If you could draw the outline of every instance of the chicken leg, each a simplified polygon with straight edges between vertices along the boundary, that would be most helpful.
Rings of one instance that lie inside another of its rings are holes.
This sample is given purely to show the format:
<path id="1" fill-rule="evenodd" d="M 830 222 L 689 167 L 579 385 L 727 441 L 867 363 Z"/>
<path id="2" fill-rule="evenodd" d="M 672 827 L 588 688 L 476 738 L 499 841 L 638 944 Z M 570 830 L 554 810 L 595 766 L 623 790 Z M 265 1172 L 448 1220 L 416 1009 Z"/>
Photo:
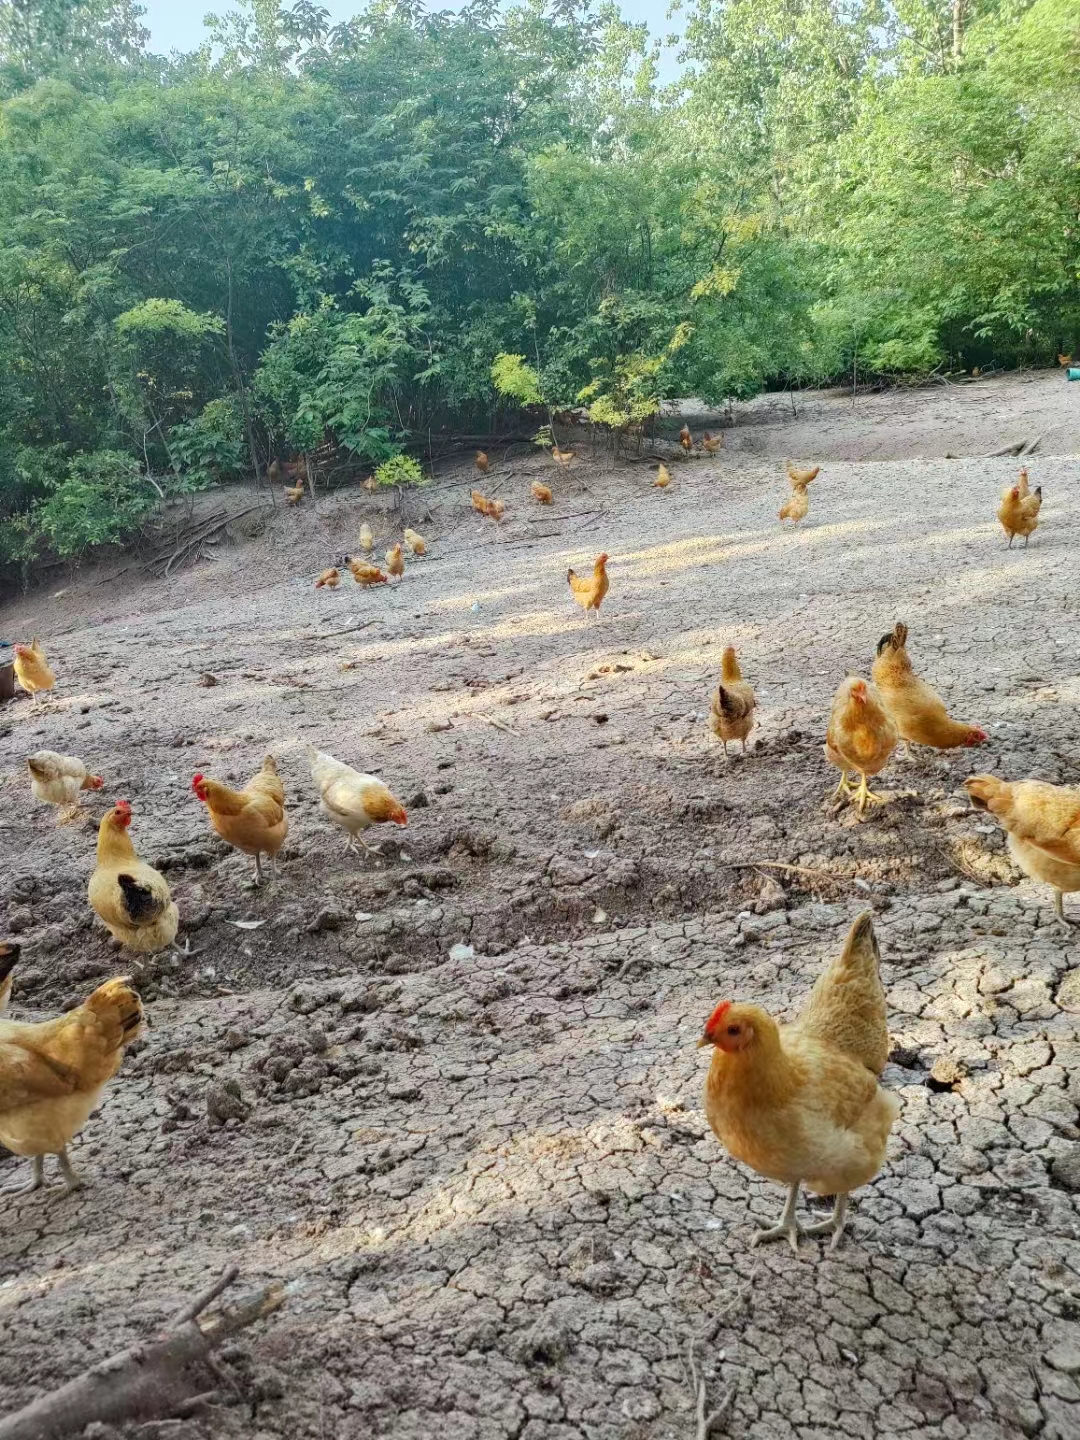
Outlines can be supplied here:
<path id="1" fill-rule="evenodd" d="M 885 803 L 883 797 L 869 790 L 867 776 L 860 772 L 860 784 L 854 793 L 853 800 L 857 807 L 859 817 L 863 814 L 868 805 L 876 805 Z"/>
<path id="2" fill-rule="evenodd" d="M 31 1179 L 28 1183 L 4 1188 L 0 1193 L 6 1196 L 17 1196 L 31 1193 L 44 1186 L 44 1156 L 37 1155 L 32 1158 L 32 1168 Z"/>
<path id="3" fill-rule="evenodd" d="M 852 790 L 852 786 L 848 780 L 846 771 L 841 771 L 841 778 L 836 788 L 831 794 L 830 799 L 834 801 L 851 794 Z"/>
<path id="4" fill-rule="evenodd" d="M 74 1170 L 72 1166 L 65 1147 L 58 1152 L 58 1160 L 60 1169 L 65 1181 L 64 1193 L 69 1194 L 83 1187 L 84 1182 Z"/>
<path id="5" fill-rule="evenodd" d="M 1067 917 L 1064 910 L 1064 893 L 1060 890 L 1054 889 L 1054 906 L 1056 917 L 1061 924 L 1067 927 L 1075 926 L 1080 923 Z"/>
<path id="6" fill-rule="evenodd" d="M 774 1226 L 757 1232 L 751 1238 L 751 1248 L 776 1240 L 787 1238 L 793 1250 L 797 1253 L 800 1232 L 796 1217 L 796 1213 L 801 1183 L 795 1182 L 790 1186 L 787 1201 L 778 1223 Z"/>
<path id="7" fill-rule="evenodd" d="M 835 1250 L 839 1244 L 845 1223 L 849 1196 L 845 1194 L 838 1194 L 835 1198 L 833 1214 L 826 1220 L 803 1228 L 801 1233 L 808 1237 L 831 1234 L 833 1238 L 830 1245 L 830 1250 Z"/>

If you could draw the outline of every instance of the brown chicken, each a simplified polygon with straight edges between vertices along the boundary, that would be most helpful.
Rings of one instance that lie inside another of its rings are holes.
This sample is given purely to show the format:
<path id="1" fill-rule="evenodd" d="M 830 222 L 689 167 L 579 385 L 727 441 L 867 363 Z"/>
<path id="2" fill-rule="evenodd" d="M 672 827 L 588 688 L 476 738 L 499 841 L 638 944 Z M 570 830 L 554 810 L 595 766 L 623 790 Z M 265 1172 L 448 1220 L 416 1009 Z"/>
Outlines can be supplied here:
<path id="1" fill-rule="evenodd" d="M 1080 790 L 1033 780 L 1005 782 L 991 774 L 972 776 L 964 783 L 975 808 L 993 813 L 1007 833 L 1009 851 L 1016 864 L 1030 877 L 1053 887 L 1055 914 L 1062 924 L 1078 924 L 1068 920 L 1064 911 L 1063 896 L 1080 890 Z"/>
<path id="2" fill-rule="evenodd" d="M 689 455 L 693 447 L 691 432 L 685 423 L 681 428 L 679 434 L 679 443 L 685 455 Z"/>
<path id="3" fill-rule="evenodd" d="M 284 462 L 275 458 L 268 467 L 268 477 L 272 483 L 282 483 L 287 480 L 296 480 L 301 474 L 305 464 L 302 459 Z"/>
<path id="4" fill-rule="evenodd" d="M 500 499 L 489 499 L 475 489 L 470 492 L 472 509 L 484 516 L 499 522 L 505 512 L 505 502 Z"/>
<path id="5" fill-rule="evenodd" d="M 39 642 L 35 637 L 29 645 L 19 644 L 14 645 L 14 674 L 20 686 L 38 702 L 41 694 L 52 689 L 55 684 L 55 676 L 47 661 Z"/>
<path id="6" fill-rule="evenodd" d="M 806 486 L 796 486 L 792 494 L 779 511 L 779 521 L 790 519 L 795 526 L 808 514 L 809 508 L 808 490 Z"/>
<path id="7" fill-rule="evenodd" d="M 666 489 L 672 482 L 672 477 L 666 466 L 662 463 L 659 463 L 657 475 L 652 484 L 654 488 Z"/>
<path id="8" fill-rule="evenodd" d="M 715 454 L 721 449 L 723 441 L 723 432 L 714 437 L 706 429 L 701 444 L 706 453 L 711 454 Z"/>
<path id="9" fill-rule="evenodd" d="M 914 674 L 906 648 L 907 626 L 899 621 L 890 633 L 880 639 L 872 669 L 872 678 L 902 740 L 939 749 L 971 747 L 984 743 L 988 738 L 987 733 L 977 726 L 961 723 L 950 718 L 944 704 L 932 688 Z"/>
<path id="10" fill-rule="evenodd" d="M 284 494 L 286 503 L 291 506 L 297 505 L 305 493 L 305 488 L 302 483 L 292 487 L 284 487 Z"/>
<path id="11" fill-rule="evenodd" d="M 120 1068 L 126 1048 L 141 1032 L 143 1016 L 141 1000 L 125 978 L 110 980 L 94 991 L 82 1005 L 56 1019 L 37 1024 L 0 1019 L 0 1141 L 15 1154 L 32 1157 L 32 1177 L 28 1185 L 6 1194 L 26 1193 L 44 1186 L 44 1156 L 56 1154 L 67 1194 L 84 1184 L 70 1163 L 66 1148 L 101 1102 L 104 1087 Z"/>
<path id="12" fill-rule="evenodd" d="M 340 572 L 336 567 L 332 567 L 320 573 L 315 582 L 314 588 L 325 588 L 336 589 L 340 582 Z"/>
<path id="13" fill-rule="evenodd" d="M 374 536 L 370 525 L 366 521 L 361 524 L 358 534 L 358 545 L 361 550 L 366 553 L 370 553 L 374 548 Z"/>
<path id="14" fill-rule="evenodd" d="M 786 473 L 793 488 L 807 487 L 819 474 L 821 466 L 816 466 L 811 469 L 800 469 L 787 462 L 786 467 Z"/>
<path id="15" fill-rule="evenodd" d="M 743 680 L 734 647 L 727 646 L 722 653 L 721 680 L 712 698 L 710 713 L 710 727 L 722 742 L 726 758 L 728 740 L 740 740 L 745 754 L 747 738 L 753 727 L 756 701 L 752 687 Z"/>
<path id="16" fill-rule="evenodd" d="M 344 560 L 355 582 L 365 588 L 389 582 L 385 573 L 376 566 L 345 555 Z"/>
<path id="17" fill-rule="evenodd" d="M 567 577 L 574 601 L 587 613 L 594 612 L 599 616 L 600 606 L 609 589 L 609 579 L 606 569 L 608 555 L 604 553 L 596 557 L 592 575 L 588 578 L 580 576 L 571 568 L 567 570 Z"/>
<path id="18" fill-rule="evenodd" d="M 490 467 L 490 463 L 488 455 L 480 449 L 476 454 L 474 463 L 477 470 L 480 474 L 487 474 Z"/>
<path id="19" fill-rule="evenodd" d="M 178 912 L 164 877 L 156 870 L 139 859 L 128 832 L 133 811 L 127 800 L 120 800 L 100 821 L 97 842 L 97 862 L 88 884 L 88 899 L 91 907 L 109 930 L 115 940 L 137 953 L 152 954 L 173 945 L 178 927 Z"/>
<path id="20" fill-rule="evenodd" d="M 565 468 L 570 466 L 576 455 L 576 451 L 570 450 L 562 450 L 556 443 L 552 448 L 551 454 L 554 461 L 559 465 Z"/>
<path id="21" fill-rule="evenodd" d="M 1023 536 L 1026 548 L 1030 537 L 1037 527 L 1042 501 L 1042 486 L 1024 496 L 1019 484 L 1005 491 L 998 512 L 998 518 L 1008 538 L 1008 548 L 1011 548 L 1014 538 L 1018 535 Z"/>
<path id="22" fill-rule="evenodd" d="M 1057 359 L 1059 366 L 1066 367 L 1072 364 L 1073 360 L 1073 356 L 1069 354 L 1058 353 Z"/>
<path id="23" fill-rule="evenodd" d="M 540 504 L 547 505 L 553 504 L 553 491 L 547 486 L 538 481 L 534 480 L 531 484 L 530 489 L 533 496 Z"/>
<path id="24" fill-rule="evenodd" d="M 376 492 L 378 488 L 378 482 L 373 475 L 369 475 L 362 483 L 364 489 L 370 493 Z"/>
<path id="25" fill-rule="evenodd" d="M 386 552 L 385 559 L 387 574 L 392 577 L 399 579 L 403 576 L 405 568 L 402 545 L 399 541 L 390 550 Z"/>
<path id="26" fill-rule="evenodd" d="M 200 801 L 206 803 L 212 828 L 229 844 L 243 853 L 254 857 L 256 886 L 262 879 L 261 855 L 267 855 L 276 871 L 276 857 L 288 833 L 288 820 L 284 809 L 285 796 L 273 756 L 268 754 L 264 759 L 262 767 L 243 790 L 237 790 L 197 773 L 193 777 L 192 790 Z"/>
<path id="27" fill-rule="evenodd" d="M 825 748 L 826 758 L 841 771 L 841 779 L 833 798 L 852 794 L 847 775 L 849 771 L 859 774 L 861 783 L 851 796 L 861 816 L 868 804 L 882 803 L 881 797 L 870 792 L 867 781 L 869 776 L 877 775 L 887 764 L 897 744 L 898 736 L 896 725 L 886 710 L 875 687 L 861 677 L 849 676 L 841 684 L 834 697 L 829 720 Z"/>
<path id="28" fill-rule="evenodd" d="M 413 556 L 423 556 L 426 552 L 426 543 L 423 537 L 412 529 L 406 528 L 403 533 L 405 542 Z"/>
<path id="29" fill-rule="evenodd" d="M 787 1202 L 778 1224 L 753 1235 L 752 1245 L 786 1238 L 796 1251 L 799 1237 L 831 1234 L 834 1249 L 843 1231 L 850 1192 L 874 1178 L 884 1161 L 889 1132 L 900 1111 L 899 1101 L 877 1084 L 890 1052 L 885 997 L 880 977 L 880 955 L 869 910 L 852 925 L 841 956 L 820 975 L 800 1016 L 789 1025 L 779 1025 L 760 1007 L 723 1001 L 711 1015 L 698 1046 L 714 1047 L 705 1087 L 704 1109 L 711 1128 L 727 1151 L 759 1174 L 790 1187 Z M 800 1230 L 796 1216 L 800 1188 L 804 1183 L 813 1193 L 836 1196 L 831 1218 Z"/>

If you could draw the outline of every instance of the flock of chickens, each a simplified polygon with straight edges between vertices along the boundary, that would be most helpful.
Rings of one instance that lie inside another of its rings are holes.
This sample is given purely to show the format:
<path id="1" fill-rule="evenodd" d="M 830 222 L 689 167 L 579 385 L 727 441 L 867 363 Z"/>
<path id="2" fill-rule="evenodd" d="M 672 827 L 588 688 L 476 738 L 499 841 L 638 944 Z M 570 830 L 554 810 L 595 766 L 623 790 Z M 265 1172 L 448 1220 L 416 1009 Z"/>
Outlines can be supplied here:
<path id="1" fill-rule="evenodd" d="M 800 1017 L 783 1027 L 758 1006 L 724 1001 L 710 1015 L 699 1044 L 713 1049 L 705 1090 L 705 1111 L 713 1131 L 731 1155 L 789 1189 L 779 1223 L 754 1235 L 752 1244 L 784 1238 L 796 1249 L 800 1235 L 842 1235 L 850 1192 L 872 1179 L 881 1166 L 899 1102 L 878 1084 L 889 1053 L 885 998 L 871 913 L 855 920 L 841 954 L 820 976 Z M 57 1155 L 67 1191 L 78 1185 L 66 1147 L 86 1122 L 142 1024 L 142 1004 L 125 979 L 114 979 L 97 989 L 81 1007 L 42 1025 L 0 1020 L 0 1142 L 34 1162 L 29 1190 L 42 1185 L 44 1156 Z M 907 650 L 908 628 L 900 622 L 878 642 L 870 678 L 848 675 L 833 696 L 824 753 L 841 774 L 833 798 L 864 810 L 883 801 L 868 785 L 887 766 L 899 742 L 945 750 L 981 745 L 989 737 L 980 727 L 953 719 L 938 694 L 914 672 Z M 1032 780 L 1011 783 L 983 773 L 965 781 L 973 806 L 993 813 L 1007 832 L 1011 856 L 1027 875 L 1052 886 L 1057 919 L 1065 924 L 1063 894 L 1080 890 L 1080 791 Z M 180 917 L 163 875 L 139 859 L 129 834 L 133 809 L 121 799 L 101 819 L 87 900 L 118 946 L 151 955 L 175 944 Z M 272 755 L 239 791 L 199 773 L 191 786 L 219 837 L 254 860 L 256 885 L 261 881 L 263 856 L 273 865 L 288 832 L 286 796 Z M 308 746 L 310 772 L 326 817 L 367 850 L 366 830 L 380 823 L 408 824 L 405 809 L 382 782 Z M 754 725 L 755 695 L 729 645 L 710 708 L 710 726 L 723 745 L 748 739 Z M 77 759 L 42 750 L 27 760 L 34 797 L 55 806 L 77 807 L 82 791 L 102 788 L 102 780 Z M 1037 527 L 1042 488 L 1030 490 L 1026 469 L 1003 496 L 998 516 L 1010 540 Z M 14 648 L 16 679 L 35 700 L 56 681 L 37 640 Z M 597 613 L 610 585 L 603 553 L 588 576 L 567 572 L 571 595 L 587 613 Z M 831 1218 L 800 1229 L 796 1213 L 801 1186 L 836 1199 Z M 820 470 L 787 467 L 793 493 L 780 515 L 797 523 L 808 511 L 807 489 Z M 7 1001 L 19 946 L 0 942 L 0 1012 Z M 505 506 L 474 491 L 471 504 L 483 515 L 498 521 Z M 423 538 L 406 529 L 403 540 L 414 556 L 424 554 Z M 367 579 L 365 563 L 345 558 L 359 584 L 384 583 Z M 335 568 L 318 577 L 317 585 L 335 588 L 341 576 Z M 536 481 L 533 496 L 550 504 L 551 490 Z M 721 440 L 705 433 L 702 449 L 715 454 Z M 569 466 L 574 452 L 555 449 L 556 463 Z M 688 454 L 694 442 L 684 425 L 679 443 Z M 489 458 L 480 451 L 476 467 L 486 474 Z"/>

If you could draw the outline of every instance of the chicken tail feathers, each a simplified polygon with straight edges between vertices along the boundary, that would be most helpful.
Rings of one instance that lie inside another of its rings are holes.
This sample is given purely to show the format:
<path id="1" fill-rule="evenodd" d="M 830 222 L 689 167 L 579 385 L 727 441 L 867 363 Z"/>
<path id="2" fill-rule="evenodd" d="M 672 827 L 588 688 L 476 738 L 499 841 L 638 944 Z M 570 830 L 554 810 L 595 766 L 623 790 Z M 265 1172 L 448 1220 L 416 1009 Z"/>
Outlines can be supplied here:
<path id="1" fill-rule="evenodd" d="M 149 887 L 139 884 L 130 874 L 121 873 L 116 876 L 122 893 L 124 908 L 133 925 L 148 923 L 156 919 L 165 908 L 165 900 L 155 895 Z"/>
<path id="2" fill-rule="evenodd" d="M 798 1022 L 804 1033 L 834 1047 L 860 1063 L 875 1075 L 881 1075 L 887 1062 L 889 1049 L 885 995 L 880 976 L 880 951 L 874 930 L 872 911 L 865 911 L 856 919 L 846 939 L 842 953 L 818 978 L 806 1007 Z"/>

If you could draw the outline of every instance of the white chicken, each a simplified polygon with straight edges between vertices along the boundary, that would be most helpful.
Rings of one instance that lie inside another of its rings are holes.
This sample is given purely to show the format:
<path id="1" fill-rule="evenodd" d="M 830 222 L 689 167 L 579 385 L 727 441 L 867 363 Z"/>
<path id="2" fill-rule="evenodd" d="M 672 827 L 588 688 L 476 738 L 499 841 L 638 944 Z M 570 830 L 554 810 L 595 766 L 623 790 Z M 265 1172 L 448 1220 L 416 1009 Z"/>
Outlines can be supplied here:
<path id="1" fill-rule="evenodd" d="M 373 825 L 386 822 L 407 826 L 407 815 L 405 809 L 390 791 L 377 777 L 362 773 L 309 745 L 308 752 L 312 777 L 320 793 L 321 807 L 325 815 L 347 833 L 346 849 L 351 849 L 357 839 L 366 851 L 380 852 L 363 839 L 363 833 Z"/>
<path id="2" fill-rule="evenodd" d="M 46 750 L 41 750 L 27 757 L 27 766 L 30 774 L 32 793 L 39 802 L 56 806 L 77 806 L 81 791 L 102 789 L 104 782 L 102 777 L 90 774 L 87 766 L 81 759 Z"/>

